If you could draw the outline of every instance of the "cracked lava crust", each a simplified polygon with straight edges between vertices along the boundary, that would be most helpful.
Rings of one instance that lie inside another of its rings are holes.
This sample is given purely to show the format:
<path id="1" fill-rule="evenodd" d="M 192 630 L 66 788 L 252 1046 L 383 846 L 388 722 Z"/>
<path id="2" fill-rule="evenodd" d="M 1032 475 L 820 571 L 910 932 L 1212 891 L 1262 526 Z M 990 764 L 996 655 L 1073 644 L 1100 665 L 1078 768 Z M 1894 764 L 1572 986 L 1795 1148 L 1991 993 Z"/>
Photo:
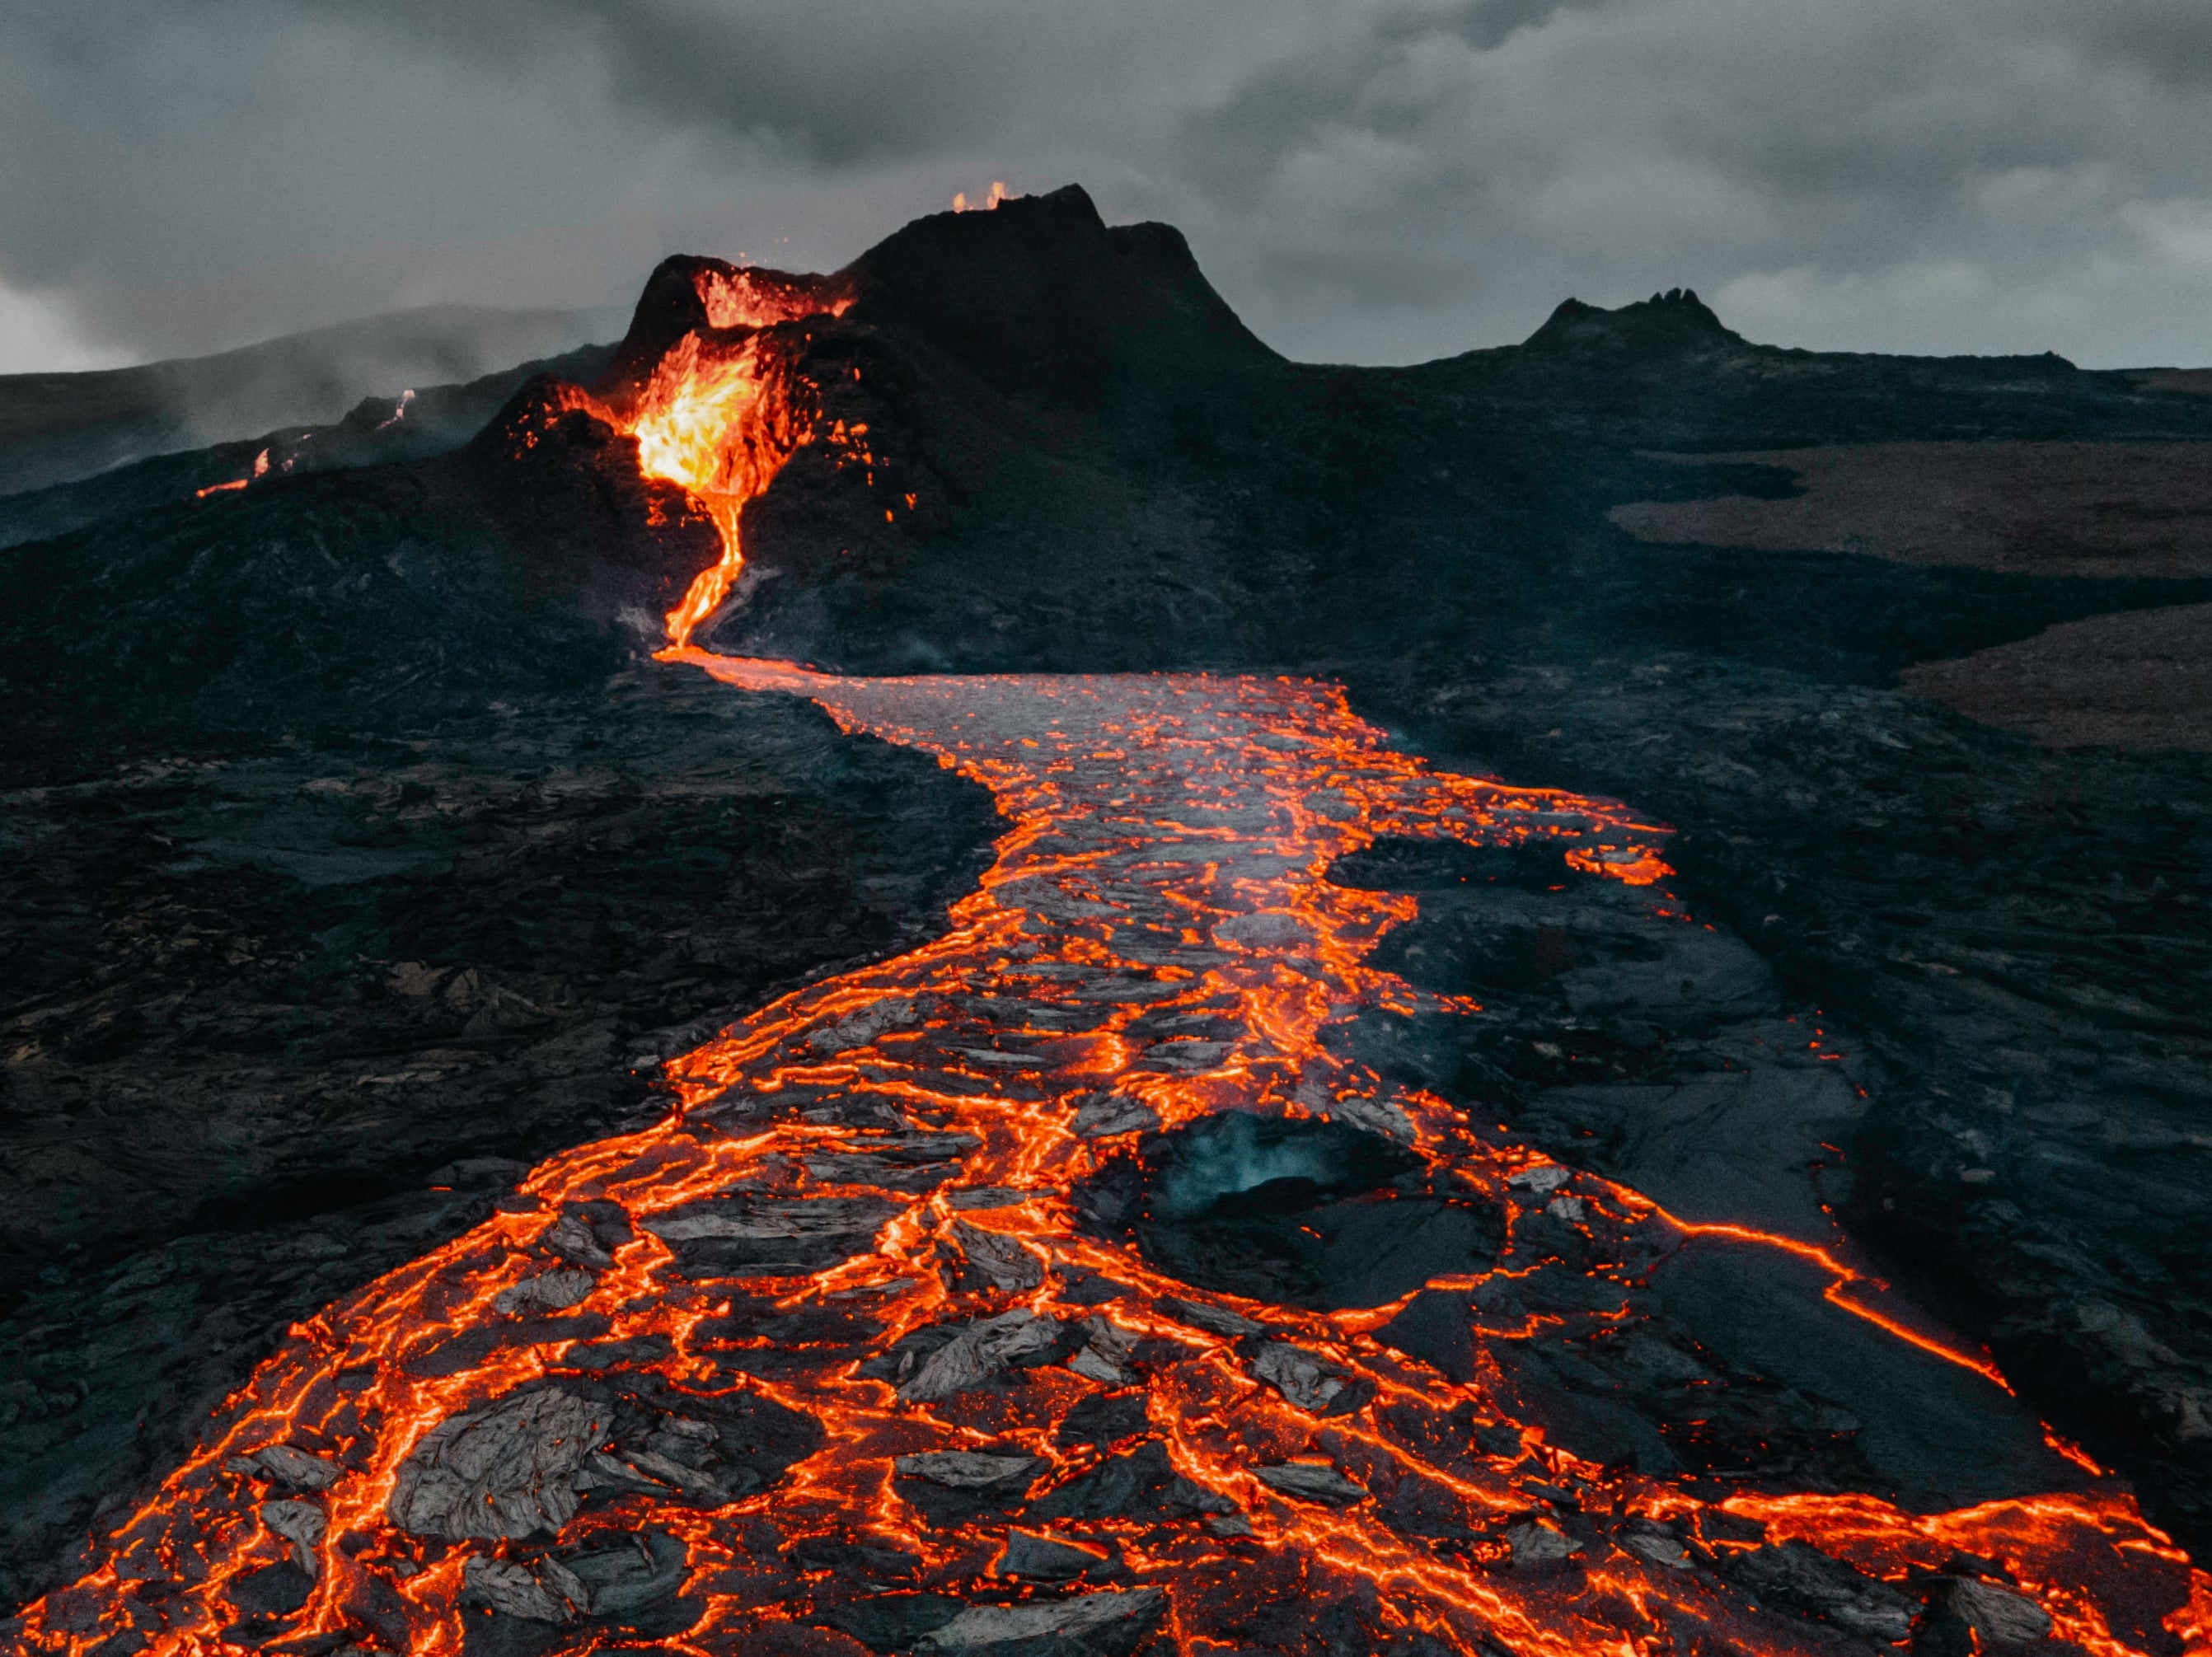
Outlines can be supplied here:
<path id="1" fill-rule="evenodd" d="M 811 696 L 848 728 L 927 750 L 992 789 L 1009 822 L 994 866 L 933 944 L 786 996 L 668 1066 L 678 1103 L 659 1126 L 552 1158 L 477 1229 L 297 1326 L 152 1499 L 103 1537 L 89 1574 L 28 1609 L 16 1637 L 39 1652 L 579 1653 L 588 1650 L 1040 1652 L 1765 1653 L 1882 1648 L 2179 1652 L 2205 1642 L 2206 1580 L 2091 1466 L 2076 1488 L 1919 1514 L 1873 1494 L 1738 1478 L 1687 1435 L 1674 1472 L 1593 1464 L 1512 1413 L 1498 1354 L 1533 1340 L 1601 1340 L 1636 1325 L 1650 1275 L 1687 1246 L 1788 1252 L 1810 1270 L 1808 1290 L 1968 1371 L 1998 1399 L 2003 1380 L 1830 1244 L 1674 1218 L 1638 1193 L 1557 1165 L 1427 1094 L 1393 1084 L 1331 1039 L 1363 1008 L 1417 1011 L 1427 998 L 1365 960 L 1414 900 L 1330 882 L 1330 863 L 1391 835 L 1548 852 L 1559 881 L 1618 879 L 1675 925 L 1696 926 L 1664 896 L 1663 835 L 1608 803 L 1427 771 L 1315 682 L 1193 676 L 850 680 L 687 650 L 672 653 L 747 693 Z M 1582 1284 L 1578 1309 L 1531 1309 L 1511 1291 L 1543 1274 Z"/>

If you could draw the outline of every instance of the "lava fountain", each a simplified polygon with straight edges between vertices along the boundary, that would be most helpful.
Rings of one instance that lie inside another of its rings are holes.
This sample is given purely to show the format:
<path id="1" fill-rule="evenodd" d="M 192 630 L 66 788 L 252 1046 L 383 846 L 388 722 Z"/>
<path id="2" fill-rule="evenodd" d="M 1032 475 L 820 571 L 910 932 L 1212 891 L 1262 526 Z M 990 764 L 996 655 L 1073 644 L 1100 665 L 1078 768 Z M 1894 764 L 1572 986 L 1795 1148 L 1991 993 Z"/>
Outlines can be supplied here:
<path id="1" fill-rule="evenodd" d="M 841 315 L 852 301 L 828 279 L 800 277 L 699 261 L 686 276 L 701 321 L 659 353 L 642 384 L 605 398 L 580 397 L 579 404 L 636 440 L 641 472 L 684 487 L 715 526 L 722 546 L 719 560 L 693 578 L 683 599 L 665 616 L 669 640 L 679 649 L 727 598 L 744 566 L 739 521 L 745 504 L 763 493 L 797 449 L 816 440 L 817 420 L 811 388 L 795 364 L 807 320 Z"/>
<path id="2" fill-rule="evenodd" d="M 992 866 L 933 944 L 793 992 L 668 1065 L 676 1105 L 656 1126 L 550 1159 L 477 1228 L 295 1327 L 151 1500 L 105 1532 L 88 1573 L 27 1611 L 18 1642 L 40 1653 L 770 1651 L 1129 1654 L 1139 1648 L 1346 1654 L 1814 1653 L 1899 1645 L 1948 1614 L 1966 1649 L 2015 1637 L 2108 1657 L 2203 1648 L 2206 1582 L 2111 1480 L 1931 1514 L 1853 1492 L 1724 1485 L 1585 1461 L 1504 1408 L 1496 1354 L 1540 1331 L 1484 1314 L 1483 1290 L 1564 1270 L 1590 1286 L 1585 1320 L 1601 1326 L 1692 1231 L 1634 1191 L 1554 1163 L 1353 1057 L 1333 1036 L 1362 1010 L 1436 1005 L 1368 959 L 1414 901 L 1330 882 L 1330 864 L 1389 835 L 1552 849 L 1659 899 L 1664 835 L 1611 803 L 1429 771 L 1311 681 L 1185 676 L 849 680 L 687 651 L 682 658 L 745 692 L 811 696 L 848 729 L 922 750 L 991 790 L 1008 821 Z M 1129 1176 L 1164 1144 L 1270 1144 L 1230 1194 L 1326 1140 L 1381 1169 L 1353 1219 L 1386 1230 L 1418 1211 L 1431 1251 L 1421 1272 L 1378 1301 L 1334 1307 L 1220 1288 L 1202 1258 L 1179 1273 L 1146 1241 Z M 1905 1330 L 1909 1314 L 1856 1279 L 1847 1299 Z M 1986 1361 L 1915 1321 L 1921 1339 L 1971 1369 Z M 1800 1617 L 1811 1583 L 1828 1596 L 1820 1624 Z M 1740 1229 L 1730 1247 L 1786 1246 Z"/>
<path id="3" fill-rule="evenodd" d="M 715 525 L 723 546 L 720 561 L 695 577 L 680 604 L 665 616 L 670 640 L 678 646 L 724 601 L 743 568 L 739 522 L 744 503 L 763 492 L 804 436 L 793 413 L 790 375 L 776 373 L 774 357 L 764 358 L 759 334 L 750 334 L 730 346 L 714 343 L 696 331 L 687 335 L 664 358 L 643 391 L 630 428 L 639 445 L 639 467 L 646 475 L 680 483 L 698 497 Z"/>

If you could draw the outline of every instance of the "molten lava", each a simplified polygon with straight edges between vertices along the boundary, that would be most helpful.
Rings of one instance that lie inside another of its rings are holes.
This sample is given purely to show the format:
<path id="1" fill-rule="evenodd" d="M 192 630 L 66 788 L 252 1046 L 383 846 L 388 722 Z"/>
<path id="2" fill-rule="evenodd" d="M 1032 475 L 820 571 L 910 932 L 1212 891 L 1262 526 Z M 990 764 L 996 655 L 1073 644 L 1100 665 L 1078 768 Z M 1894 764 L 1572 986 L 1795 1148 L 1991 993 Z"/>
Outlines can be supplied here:
<path id="1" fill-rule="evenodd" d="M 793 412 L 789 377 L 765 367 L 757 333 L 727 347 L 696 332 L 688 334 L 664 358 L 641 394 L 630 428 L 639 443 L 639 467 L 647 475 L 680 483 L 698 498 L 714 520 L 723 543 L 720 559 L 694 579 L 683 600 L 666 617 L 669 638 L 678 647 L 687 643 L 694 629 L 723 602 L 743 568 L 739 520 L 744 503 L 764 490 L 804 436 Z"/>
<path id="2" fill-rule="evenodd" d="M 849 680 L 688 652 L 683 657 L 739 689 L 811 696 L 847 728 L 921 749 L 991 789 L 1009 821 L 994 865 L 933 944 L 797 990 L 669 1065 L 678 1107 L 655 1127 L 553 1157 L 478 1228 L 295 1328 L 151 1501 L 106 1531 L 88 1575 L 28 1611 L 22 1642 L 40 1652 L 464 1651 L 495 1629 L 491 1650 L 930 1651 L 1315 1650 L 1486 1654 L 1812 1653 L 1902 1642 L 1934 1581 L 1957 1617 L 2102 1654 L 2202 1649 L 2212 1592 L 2114 1483 L 1923 1515 L 1866 1495 L 1735 1488 L 1588 1463 L 1510 1416 L 1495 1353 L 1524 1332 L 1461 1327 L 1470 1358 L 1459 1380 L 1391 1343 L 1396 1303 L 1332 1313 L 1181 1282 L 1090 1196 L 1150 1133 L 1249 1116 L 1366 1135 L 1451 1207 L 1501 1217 L 1500 1253 L 1431 1289 L 1474 1286 L 1575 1257 L 1600 1286 L 1629 1286 L 1701 1230 L 1819 1256 L 1843 1299 L 1871 1313 L 1881 1290 L 1835 1253 L 1741 1229 L 1678 1224 L 1636 1193 L 1484 1135 L 1441 1099 L 1393 1083 L 1330 1038 L 1358 1010 L 1437 1005 L 1367 959 L 1414 901 L 1330 883 L 1329 864 L 1389 835 L 1557 847 L 1600 875 L 1659 881 L 1663 835 L 1605 802 L 1431 772 L 1351 714 L 1340 691 L 1312 682 L 1185 676 Z M 671 383 L 710 422 L 755 395 L 743 350 Z M 1790 1610 L 1790 1583 L 1843 1584 L 1826 1627 Z M 721 448 L 686 449 L 671 425 L 671 462 L 727 481 Z M 1883 1323 L 1977 1369 L 1979 1357 L 1909 1326 L 1896 1308 Z"/>
<path id="3" fill-rule="evenodd" d="M 665 352 L 623 415 L 593 399 L 592 412 L 637 438 L 641 471 L 689 489 L 718 530 L 722 549 L 717 562 L 696 575 L 682 600 L 665 617 L 670 641 L 679 649 L 726 598 L 744 567 L 739 522 L 744 505 L 764 491 L 794 451 L 813 440 L 814 410 L 792 362 L 790 344 L 772 331 L 817 317 L 841 315 L 851 301 L 821 281 L 743 269 L 702 266 L 691 279 L 708 324 L 686 333 Z"/>
<path id="4" fill-rule="evenodd" d="M 196 489 L 195 497 L 204 499 L 213 495 L 244 489 L 255 481 L 267 475 L 270 469 L 270 451 L 265 447 L 258 453 L 249 476 Z"/>

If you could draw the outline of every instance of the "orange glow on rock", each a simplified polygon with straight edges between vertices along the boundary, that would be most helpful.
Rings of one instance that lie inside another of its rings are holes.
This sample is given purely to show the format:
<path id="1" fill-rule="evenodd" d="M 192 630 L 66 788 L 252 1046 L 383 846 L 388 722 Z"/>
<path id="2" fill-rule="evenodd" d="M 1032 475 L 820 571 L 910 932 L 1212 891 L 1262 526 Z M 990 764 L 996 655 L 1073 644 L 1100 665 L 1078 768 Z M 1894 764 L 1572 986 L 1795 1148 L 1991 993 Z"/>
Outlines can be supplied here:
<path id="1" fill-rule="evenodd" d="M 199 489 L 195 491 L 195 497 L 204 499 L 214 495 L 244 489 L 252 483 L 265 476 L 270 470 L 270 451 L 265 447 L 258 452 L 247 476 Z"/>
<path id="2" fill-rule="evenodd" d="M 823 297 L 813 284 L 774 280 L 744 267 L 728 270 L 704 269 L 695 279 L 696 288 L 706 310 L 709 326 L 718 330 L 738 328 L 762 329 L 817 315 L 841 316 L 851 303 L 849 296 Z"/>
<path id="3" fill-rule="evenodd" d="M 1008 197 L 1008 191 L 1005 183 L 994 180 L 990 185 L 986 198 L 978 210 L 995 210 Z M 957 214 L 970 211 L 969 202 L 964 191 L 956 191 L 952 198 L 951 210 Z"/>

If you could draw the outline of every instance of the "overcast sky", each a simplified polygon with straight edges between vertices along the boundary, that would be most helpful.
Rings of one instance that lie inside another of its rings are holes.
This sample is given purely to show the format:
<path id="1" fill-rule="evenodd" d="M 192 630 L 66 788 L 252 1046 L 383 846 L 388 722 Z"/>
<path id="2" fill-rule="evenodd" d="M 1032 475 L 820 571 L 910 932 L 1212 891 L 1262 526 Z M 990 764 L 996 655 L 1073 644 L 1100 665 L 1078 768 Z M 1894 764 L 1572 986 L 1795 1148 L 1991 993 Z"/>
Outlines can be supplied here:
<path id="1" fill-rule="evenodd" d="M 2057 350 L 2087 365 L 2212 362 L 2212 12 L 2209 0 L 198 0 L 0 1 L 0 370 L 80 367 L 203 351 L 407 305 L 626 306 L 654 260 L 677 250 L 831 269 L 910 217 L 1002 179 L 1018 193 L 1081 181 L 1112 222 L 1162 217 L 1182 228 L 1214 283 L 1264 338 L 1297 358 L 1404 362 L 1524 337 L 1565 295 L 1608 305 L 1688 284 L 1751 338 L 1816 347 L 1923 351 Z"/>

